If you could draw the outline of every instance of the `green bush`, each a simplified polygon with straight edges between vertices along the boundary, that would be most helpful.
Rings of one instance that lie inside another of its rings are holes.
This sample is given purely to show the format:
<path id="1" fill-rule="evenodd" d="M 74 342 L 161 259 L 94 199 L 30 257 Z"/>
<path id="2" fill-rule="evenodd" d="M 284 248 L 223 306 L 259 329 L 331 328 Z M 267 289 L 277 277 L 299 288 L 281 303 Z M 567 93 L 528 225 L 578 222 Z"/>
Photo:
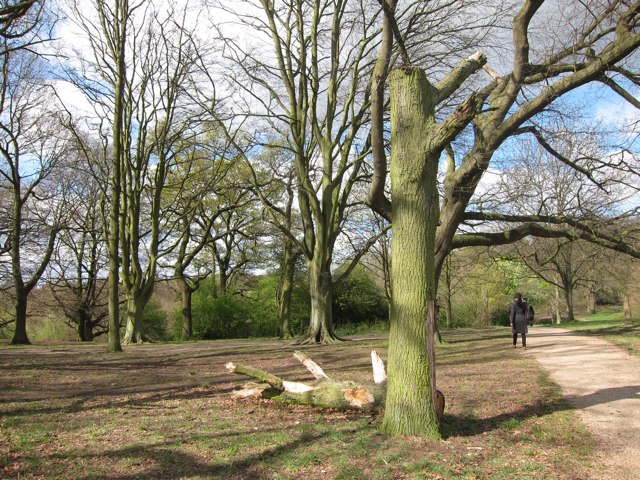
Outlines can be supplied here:
<path id="1" fill-rule="evenodd" d="M 276 303 L 276 291 L 278 284 L 278 274 L 274 273 L 250 280 L 251 284 L 244 289 L 241 293 L 217 295 L 213 278 L 202 282 L 201 288 L 193 294 L 192 307 L 193 330 L 194 338 L 199 339 L 243 338 L 254 337 L 277 337 L 280 333 L 280 327 L 278 311 Z M 350 276 L 337 284 L 334 290 L 333 317 L 336 327 L 348 328 L 354 331 L 362 328 L 384 330 L 388 328 L 388 303 L 373 280 L 368 276 L 363 268 L 357 268 Z M 295 280 L 292 294 L 290 327 L 294 335 L 300 334 L 308 327 L 310 314 L 310 302 L 308 284 L 302 271 Z M 175 315 L 173 334 L 175 339 L 181 339 L 182 315 L 179 310 Z"/>
<path id="2" fill-rule="evenodd" d="M 505 326 L 510 326 L 510 306 L 505 306 L 496 309 L 493 313 L 491 321 L 492 325 Z"/>
<path id="3" fill-rule="evenodd" d="M 78 336 L 77 332 L 66 324 L 62 319 L 55 316 L 49 316 L 47 317 L 43 317 L 41 321 L 37 321 L 40 319 L 34 319 L 29 323 L 27 325 L 30 331 L 29 336 L 31 340 L 40 341 L 72 341 L 77 340 Z"/>
<path id="4" fill-rule="evenodd" d="M 145 307 L 143 314 L 143 328 L 145 333 L 151 340 L 158 341 L 163 341 L 171 339 L 167 331 L 167 317 L 165 313 L 161 308 L 159 303 L 153 300 L 150 300 Z"/>
<path id="5" fill-rule="evenodd" d="M 363 325 L 371 326 L 377 323 L 388 322 L 389 306 L 387 301 L 380 289 L 367 273 L 363 267 L 358 266 L 348 277 L 336 283 L 334 288 L 333 305 L 333 317 L 336 328 L 342 328 L 348 325 Z"/>
<path id="6" fill-rule="evenodd" d="M 241 295 L 229 293 L 220 296 L 216 294 L 214 279 L 209 279 L 202 283 L 201 288 L 193 294 L 192 307 L 193 334 L 195 339 L 210 339 L 264 337 L 274 337 L 279 335 L 279 324 L 278 313 L 275 303 L 275 291 L 277 284 L 277 278 L 273 275 L 258 278 L 255 284 Z M 178 310 L 176 317 L 173 333 L 175 339 L 181 339 L 182 315 Z"/>
<path id="7" fill-rule="evenodd" d="M 232 338 L 243 338 L 251 336 L 251 320 L 249 312 L 244 303 L 239 299 L 235 298 L 231 295 L 225 295 L 215 298 L 204 296 L 194 295 L 193 308 L 193 333 L 196 338 L 205 339 Z"/>

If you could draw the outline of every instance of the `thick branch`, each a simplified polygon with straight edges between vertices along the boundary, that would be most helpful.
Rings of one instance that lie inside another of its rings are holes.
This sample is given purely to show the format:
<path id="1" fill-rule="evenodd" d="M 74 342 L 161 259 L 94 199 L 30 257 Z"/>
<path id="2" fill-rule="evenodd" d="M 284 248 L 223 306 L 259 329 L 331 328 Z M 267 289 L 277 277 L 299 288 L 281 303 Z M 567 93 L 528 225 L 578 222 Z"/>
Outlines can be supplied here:
<path id="1" fill-rule="evenodd" d="M 365 203 L 374 211 L 390 222 L 391 218 L 391 203 L 385 194 L 385 189 L 387 173 L 387 159 L 385 150 L 384 129 L 384 118 L 385 104 L 384 99 L 385 85 L 389 68 L 393 43 L 392 19 L 396 1 L 387 4 L 392 10 L 391 14 L 385 13 L 383 20 L 382 37 L 377 59 L 372 75 L 370 88 L 371 92 L 371 101 L 370 105 L 371 117 L 371 130 L 370 134 L 373 163 L 373 173 L 369 190 Z"/>
<path id="2" fill-rule="evenodd" d="M 525 75 L 529 64 L 529 52 L 528 29 L 530 21 L 544 2 L 544 0 L 526 0 L 518 13 L 514 19 L 513 26 L 513 39 L 515 48 L 514 65 L 513 75 L 516 82 L 521 82 Z"/>
<path id="3" fill-rule="evenodd" d="M 294 351 L 294 357 L 304 365 L 317 380 L 325 379 L 330 381 L 330 379 L 319 365 L 306 355 L 299 351 Z"/>
<path id="4" fill-rule="evenodd" d="M 604 75 L 598 79 L 599 81 L 606 85 L 625 100 L 635 107 L 640 109 L 640 100 L 636 99 L 633 95 L 623 88 L 616 82 L 612 79 Z"/>
<path id="5" fill-rule="evenodd" d="M 436 105 L 446 99 L 461 86 L 464 81 L 484 66 L 487 61 L 486 55 L 479 51 L 460 61 L 449 74 L 448 74 L 439 82 L 435 86 L 437 91 L 436 100 Z"/>
<path id="6" fill-rule="evenodd" d="M 452 249 L 474 246 L 496 246 L 514 243 L 528 236 L 547 238 L 566 238 L 572 240 L 584 240 L 597 245 L 629 255 L 635 258 L 640 258 L 640 250 L 633 247 L 619 240 L 601 233 L 594 233 L 584 229 L 567 228 L 546 226 L 538 223 L 525 223 L 517 227 L 500 232 L 478 232 L 455 235 L 452 242 Z"/>

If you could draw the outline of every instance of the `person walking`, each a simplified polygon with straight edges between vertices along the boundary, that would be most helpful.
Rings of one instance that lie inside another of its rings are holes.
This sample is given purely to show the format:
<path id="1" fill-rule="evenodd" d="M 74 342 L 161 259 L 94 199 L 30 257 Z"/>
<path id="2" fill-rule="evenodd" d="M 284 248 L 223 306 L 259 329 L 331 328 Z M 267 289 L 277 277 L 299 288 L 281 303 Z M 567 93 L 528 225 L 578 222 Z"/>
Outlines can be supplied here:
<path id="1" fill-rule="evenodd" d="M 520 334 L 522 339 L 522 346 L 526 351 L 526 335 L 528 331 L 527 324 L 527 315 L 529 310 L 527 304 L 522 299 L 521 293 L 517 292 L 515 295 L 510 311 L 510 322 L 512 330 L 513 340 L 513 347 L 516 348 L 518 334 Z"/>

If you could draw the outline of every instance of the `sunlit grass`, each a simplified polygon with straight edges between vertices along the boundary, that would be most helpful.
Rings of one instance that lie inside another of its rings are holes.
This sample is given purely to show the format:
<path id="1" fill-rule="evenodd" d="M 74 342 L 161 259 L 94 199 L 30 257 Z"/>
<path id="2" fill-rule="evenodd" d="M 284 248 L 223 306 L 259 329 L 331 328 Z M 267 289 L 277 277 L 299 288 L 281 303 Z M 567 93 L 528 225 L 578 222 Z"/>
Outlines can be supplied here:
<path id="1" fill-rule="evenodd" d="M 255 364 L 289 378 L 298 364 L 290 358 L 294 347 L 230 341 L 181 345 L 157 344 L 130 349 L 122 356 L 107 356 L 100 351 L 70 348 L 45 355 L 25 349 L 20 355 L 0 357 L 0 384 L 23 374 L 35 400 L 22 399 L 15 381 L 15 397 L 0 404 L 0 478 L 135 478 L 202 479 L 206 478 L 351 479 L 447 479 L 540 478 L 562 480 L 587 477 L 591 447 L 590 438 L 545 372 L 528 357 L 511 348 L 507 328 L 444 331 L 446 343 L 437 347 L 438 387 L 446 394 L 447 406 L 442 427 L 443 440 L 437 443 L 414 437 L 389 437 L 378 431 L 381 415 L 315 409 L 310 407 L 285 405 L 262 399 L 234 400 L 229 393 L 243 381 L 224 376 L 224 362 L 233 361 Z M 373 335 L 367 339 L 307 349 L 331 377 L 370 379 L 369 353 L 374 348 L 386 359 L 387 340 Z M 74 368 L 56 368 L 62 365 L 82 365 L 84 386 L 73 381 L 79 373 Z M 182 378 L 189 382 L 169 386 L 166 381 Z M 121 383 L 135 370 L 129 385 Z"/>
<path id="2" fill-rule="evenodd" d="M 599 336 L 623 348 L 633 355 L 640 356 L 640 324 L 637 320 L 633 323 L 626 323 L 622 309 L 622 307 L 616 306 L 600 307 L 595 314 L 585 314 L 576 316 L 576 321 L 564 323 L 556 326 L 562 328 L 579 331 L 584 334 L 595 335 Z"/>

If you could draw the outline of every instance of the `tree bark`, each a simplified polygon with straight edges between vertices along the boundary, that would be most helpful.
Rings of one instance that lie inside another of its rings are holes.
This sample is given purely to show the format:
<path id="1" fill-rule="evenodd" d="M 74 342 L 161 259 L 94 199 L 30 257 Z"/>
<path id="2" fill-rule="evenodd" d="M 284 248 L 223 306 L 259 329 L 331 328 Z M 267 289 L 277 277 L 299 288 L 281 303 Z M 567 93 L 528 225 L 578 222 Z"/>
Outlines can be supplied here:
<path id="1" fill-rule="evenodd" d="M 12 274 L 14 285 L 14 296 L 15 328 L 13 337 L 11 343 L 13 345 L 23 344 L 27 345 L 30 344 L 26 330 L 28 291 L 24 283 L 22 272 L 21 263 L 20 246 L 22 238 L 22 203 L 20 185 L 20 178 L 16 183 L 13 199 L 13 220 L 11 236 Z"/>
<path id="2" fill-rule="evenodd" d="M 15 328 L 13 338 L 11 342 L 12 345 L 27 345 L 31 343 L 28 337 L 26 328 L 27 316 L 27 303 L 28 293 L 24 288 L 16 287 L 15 290 Z"/>
<path id="3" fill-rule="evenodd" d="M 283 237 L 283 255 L 276 299 L 279 314 L 280 328 L 280 339 L 287 339 L 293 337 L 290 324 L 291 316 L 291 301 L 294 282 L 295 266 L 297 256 L 295 252 L 296 248 L 293 239 L 286 233 Z M 284 213 L 284 227 L 288 232 L 292 232 L 293 222 L 292 208 L 295 196 L 293 187 L 294 173 L 295 172 L 291 171 L 286 186 L 287 201 Z"/>
<path id="4" fill-rule="evenodd" d="M 389 78 L 391 101 L 391 127 L 393 139 L 391 165 L 391 176 L 393 231 L 393 260 L 391 266 L 392 294 L 388 359 L 388 371 L 389 379 L 384 418 L 381 427 L 383 431 L 393 434 L 417 435 L 434 439 L 441 438 L 435 411 L 435 372 L 433 334 L 435 315 L 436 283 L 434 249 L 439 210 L 436 180 L 439 152 L 429 149 L 434 139 L 429 137 L 434 123 L 434 103 L 430 95 L 430 86 L 423 71 L 419 69 L 393 71 Z"/>
<path id="5" fill-rule="evenodd" d="M 333 329 L 332 306 L 333 291 L 332 278 L 330 267 L 330 261 L 325 260 L 321 254 L 323 250 L 316 247 L 316 254 L 312 260 L 308 262 L 309 278 L 309 286 L 311 306 L 309 327 L 306 333 L 299 341 L 300 344 L 308 344 L 312 343 L 321 344 L 331 343 L 339 340 Z"/>
<path id="6" fill-rule="evenodd" d="M 572 283 L 570 279 L 563 279 L 563 289 L 565 298 L 567 318 L 567 321 L 571 322 L 575 320 L 574 311 L 573 287 Z"/>
<path id="7" fill-rule="evenodd" d="M 295 256 L 293 252 L 294 247 L 293 242 L 288 236 L 284 236 L 284 256 L 282 265 L 279 289 L 277 301 L 278 305 L 280 325 L 280 339 L 287 339 L 293 337 L 290 324 L 291 314 L 291 302 L 295 269 Z"/>
<path id="8" fill-rule="evenodd" d="M 193 336 L 192 307 L 192 298 L 193 290 L 184 277 L 179 279 L 181 287 L 182 315 L 182 326 L 181 339 L 184 341 L 192 340 Z"/>
<path id="9" fill-rule="evenodd" d="M 126 328 L 123 343 L 127 344 L 136 343 L 143 343 L 149 340 L 144 333 L 143 318 L 144 310 L 149 298 L 145 295 L 136 294 L 133 292 L 127 296 L 127 313 Z"/>
<path id="10" fill-rule="evenodd" d="M 92 341 L 94 337 L 93 330 L 93 325 L 92 316 L 87 305 L 82 303 L 77 310 L 76 317 L 78 321 L 77 329 L 78 337 L 81 342 L 88 342 Z"/>
<path id="11" fill-rule="evenodd" d="M 626 293 L 624 294 L 623 295 L 623 308 L 625 323 L 630 324 L 632 324 L 634 321 L 632 314 L 631 308 L 630 299 L 629 295 Z"/>
<path id="12" fill-rule="evenodd" d="M 126 59 L 125 52 L 127 35 L 128 9 L 128 0 L 116 0 L 114 17 L 110 18 L 106 13 L 105 9 L 100 8 L 100 15 L 104 25 L 104 35 L 113 41 L 112 53 L 114 57 L 115 65 L 114 117 L 113 122 L 113 145 L 111 161 L 111 192 L 109 216 L 108 245 L 108 296 L 109 326 L 108 351 L 113 352 L 121 352 L 120 331 L 119 286 L 119 275 L 120 261 L 119 257 L 120 221 L 120 200 L 122 189 L 122 169 L 124 154 L 124 99 L 126 76 Z M 113 21 L 113 38 L 105 26 Z"/>

